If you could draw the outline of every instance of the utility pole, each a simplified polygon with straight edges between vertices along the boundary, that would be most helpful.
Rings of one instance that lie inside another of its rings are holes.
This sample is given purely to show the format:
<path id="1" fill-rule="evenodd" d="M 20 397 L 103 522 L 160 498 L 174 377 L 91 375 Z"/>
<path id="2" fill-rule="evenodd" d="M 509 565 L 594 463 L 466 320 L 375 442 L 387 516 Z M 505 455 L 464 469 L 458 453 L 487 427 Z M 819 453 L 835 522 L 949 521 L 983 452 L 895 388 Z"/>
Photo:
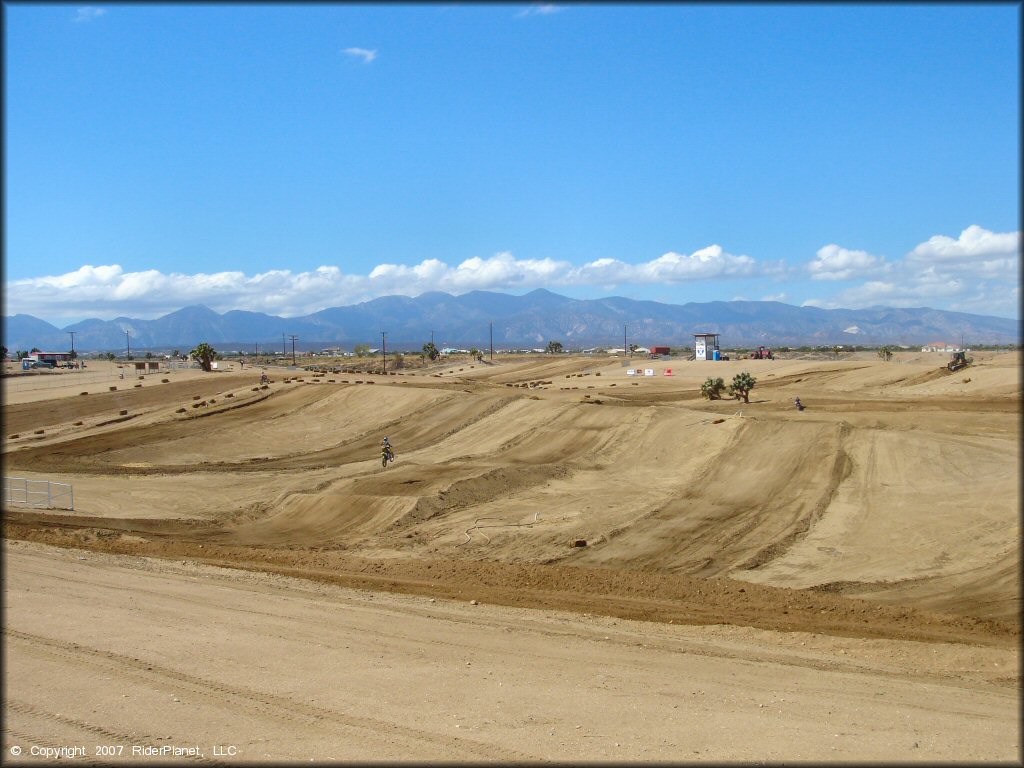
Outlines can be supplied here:
<path id="1" fill-rule="evenodd" d="M 130 336 L 128 330 L 126 330 L 126 340 L 127 350 L 126 359 L 131 360 L 130 347 Z"/>
<path id="2" fill-rule="evenodd" d="M 258 356 L 258 342 L 256 342 L 255 345 L 254 358 Z"/>
<path id="3" fill-rule="evenodd" d="M 494 354 L 493 345 L 493 322 L 489 323 L 490 339 L 490 362 L 493 362 L 493 352 Z"/>
<path id="4" fill-rule="evenodd" d="M 282 333 L 282 354 L 285 355 L 287 354 L 286 342 L 284 333 Z"/>
<path id="5" fill-rule="evenodd" d="M 434 331 L 432 330 L 430 331 L 431 335 L 431 345 L 435 344 L 434 343 Z"/>
<path id="6" fill-rule="evenodd" d="M 298 337 L 295 335 L 291 335 L 290 337 L 292 344 L 292 363 L 294 367 L 296 365 L 295 354 L 295 342 Z"/>
<path id="7" fill-rule="evenodd" d="M 624 323 L 624 357 L 628 352 L 630 357 L 632 357 L 632 354 L 628 351 L 626 331 L 626 326 Z"/>
<path id="8" fill-rule="evenodd" d="M 382 332 L 382 342 L 383 364 L 383 372 L 386 373 L 386 332 Z"/>
<path id="9" fill-rule="evenodd" d="M 67 332 L 71 337 L 71 358 L 73 359 L 75 358 L 74 341 L 74 337 L 77 332 Z"/>

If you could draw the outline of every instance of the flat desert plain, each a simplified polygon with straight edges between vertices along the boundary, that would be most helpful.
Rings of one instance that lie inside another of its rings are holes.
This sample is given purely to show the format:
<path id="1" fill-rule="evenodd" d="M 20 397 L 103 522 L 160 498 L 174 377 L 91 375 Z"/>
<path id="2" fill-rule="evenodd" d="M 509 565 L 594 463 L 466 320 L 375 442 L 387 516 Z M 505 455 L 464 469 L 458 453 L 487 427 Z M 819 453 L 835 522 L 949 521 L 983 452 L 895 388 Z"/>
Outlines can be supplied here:
<path id="1" fill-rule="evenodd" d="M 74 509 L 4 504 L 4 760 L 51 763 L 60 754 L 88 762 L 201 761 L 225 763 L 329 761 L 1020 762 L 1020 353 L 976 353 L 972 367 L 950 374 L 944 355 L 902 352 L 886 363 L 870 352 L 835 360 L 633 361 L 566 355 L 443 364 L 382 375 L 269 369 L 271 384 L 260 386 L 260 369 L 229 364 L 214 372 L 172 371 L 120 378 L 115 367 L 4 376 L 4 476 L 71 485 Z M 709 375 L 730 380 L 743 370 L 757 377 L 749 402 L 702 399 L 699 386 Z M 383 468 L 378 445 L 388 435 L 397 461 Z M 72 506 L 57 492 L 51 507 Z"/>

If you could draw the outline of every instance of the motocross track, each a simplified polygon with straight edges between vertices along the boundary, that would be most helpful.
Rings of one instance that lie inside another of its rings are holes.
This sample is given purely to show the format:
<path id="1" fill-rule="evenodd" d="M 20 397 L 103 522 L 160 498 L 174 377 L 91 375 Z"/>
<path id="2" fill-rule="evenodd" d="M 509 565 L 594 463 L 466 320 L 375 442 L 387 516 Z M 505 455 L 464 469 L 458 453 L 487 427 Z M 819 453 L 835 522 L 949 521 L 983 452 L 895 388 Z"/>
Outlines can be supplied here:
<path id="1" fill-rule="evenodd" d="M 304 623 L 314 614 L 341 636 L 382 633 L 381 648 L 394 650 L 393 622 L 410 619 L 426 637 L 464 634 L 465 647 L 489 654 L 489 669 L 507 668 L 509 707 L 526 706 L 524 658 L 543 673 L 532 688 L 550 686 L 545 709 L 516 712 L 518 727 L 575 731 L 557 743 L 478 726 L 471 744 L 444 736 L 440 715 L 384 706 L 365 722 L 340 718 L 341 698 L 280 723 L 267 710 L 328 695 L 288 683 L 263 688 L 249 661 L 237 661 L 249 686 L 227 697 L 286 697 L 257 709 L 268 744 L 247 733 L 246 759 L 722 759 L 1019 759 L 1020 487 L 1020 353 L 976 353 L 973 367 L 949 374 L 942 354 L 899 353 L 890 363 L 863 352 L 842 360 L 633 361 L 656 375 L 626 376 L 625 360 L 567 356 L 452 363 L 389 375 L 271 370 L 271 384 L 259 386 L 260 370 L 178 371 L 123 382 L 90 363 L 90 376 L 60 372 L 4 377 L 4 475 L 73 484 L 74 511 L 5 506 L 7 638 L 8 693 L 14 700 L 3 746 L 97 731 L 103 718 L 31 693 L 29 670 L 51 657 L 85 692 L 101 672 L 133 670 L 140 653 L 193 693 L 213 684 L 198 672 L 224 666 L 235 652 L 208 640 L 192 659 L 181 636 L 153 639 L 177 608 L 148 606 L 142 595 L 182 599 L 213 613 L 215 583 L 229 585 L 239 603 L 256 602 L 295 641 L 272 640 L 245 624 L 241 657 L 271 654 L 290 670 L 332 635 Z M 721 688 L 717 705 L 701 709 L 723 732 L 704 730 L 700 749 L 638 717 L 587 718 L 565 703 L 579 697 L 634 697 L 639 709 L 668 695 L 637 671 L 660 667 L 716 685 L 707 657 L 740 659 L 749 685 L 773 685 L 801 708 L 758 735 Z M 102 687 L 88 697 L 92 711 L 117 712 L 123 731 L 149 732 L 163 716 L 159 706 L 124 712 L 124 702 Z M 729 380 L 742 370 L 758 378 L 749 402 L 702 400 L 699 385 L 711 374 Z M 558 671 L 563 663 L 578 670 L 592 664 L 639 665 L 606 695 Z M 860 713 L 859 738 L 838 743 L 838 726 L 818 710 L 822 686 Z M 321 615 L 320 602 L 351 606 L 376 594 L 377 631 Z M 194 724 L 174 738 L 231 740 L 200 713 L 227 705 L 204 693 Z M 132 625 L 135 639 L 115 640 L 71 621 L 89 614 Z M 613 624 L 629 654 L 650 650 L 646 660 L 586 649 Z M 860 689 L 900 696 L 915 725 L 892 725 L 893 711 Z M 531 651 L 517 661 L 497 651 L 509 631 L 528 634 Z M 616 747 L 585 740 L 579 732 L 597 725 L 625 729 Z M 445 658 L 452 650 L 441 639 L 407 653 Z M 354 727 L 376 735 L 358 749 L 338 733 Z M 133 682 L 147 697 L 167 682 L 138 673 Z M 398 459 L 382 470 L 378 444 L 386 433 Z M 67 614 L 61 621 L 32 601 L 39 591 Z M 319 718 L 338 723 L 330 733 L 306 726 Z M 833 693 L 839 672 L 849 677 L 849 694 Z M 374 663 L 367 649 L 340 666 Z M 453 683 L 448 698 L 466 695 L 470 683 Z M 379 684 L 365 668 L 359 684 Z M 577 655 L 559 656 L 566 641 Z"/>

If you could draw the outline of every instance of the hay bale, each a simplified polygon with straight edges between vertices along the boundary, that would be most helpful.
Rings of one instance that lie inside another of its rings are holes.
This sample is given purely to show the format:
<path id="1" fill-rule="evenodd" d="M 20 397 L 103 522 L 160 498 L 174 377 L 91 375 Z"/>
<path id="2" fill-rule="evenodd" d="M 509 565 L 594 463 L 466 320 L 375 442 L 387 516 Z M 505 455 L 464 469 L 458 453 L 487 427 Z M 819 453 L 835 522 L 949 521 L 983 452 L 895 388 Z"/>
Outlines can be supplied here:
<path id="1" fill-rule="evenodd" d="M 584 539 L 571 539 L 568 545 L 572 548 L 581 548 L 587 546 L 587 541 Z"/>
<path id="2" fill-rule="evenodd" d="M 88 395 L 88 392 L 86 391 L 82 391 L 84 392 L 80 392 L 80 396 L 87 395 Z"/>
<path id="3" fill-rule="evenodd" d="M 119 415 L 124 416 L 128 414 L 128 410 L 124 409 L 123 409 L 119 411 Z"/>

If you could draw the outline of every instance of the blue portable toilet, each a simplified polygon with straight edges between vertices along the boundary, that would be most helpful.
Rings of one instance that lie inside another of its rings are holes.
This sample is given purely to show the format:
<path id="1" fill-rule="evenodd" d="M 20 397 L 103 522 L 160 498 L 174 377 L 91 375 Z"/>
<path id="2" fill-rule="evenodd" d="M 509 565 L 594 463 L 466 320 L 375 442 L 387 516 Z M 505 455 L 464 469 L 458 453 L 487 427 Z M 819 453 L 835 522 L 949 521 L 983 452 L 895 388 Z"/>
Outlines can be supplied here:
<path id="1" fill-rule="evenodd" d="M 714 361 L 719 361 L 720 359 L 720 351 L 719 349 L 715 349 L 713 350 L 712 359 Z"/>

